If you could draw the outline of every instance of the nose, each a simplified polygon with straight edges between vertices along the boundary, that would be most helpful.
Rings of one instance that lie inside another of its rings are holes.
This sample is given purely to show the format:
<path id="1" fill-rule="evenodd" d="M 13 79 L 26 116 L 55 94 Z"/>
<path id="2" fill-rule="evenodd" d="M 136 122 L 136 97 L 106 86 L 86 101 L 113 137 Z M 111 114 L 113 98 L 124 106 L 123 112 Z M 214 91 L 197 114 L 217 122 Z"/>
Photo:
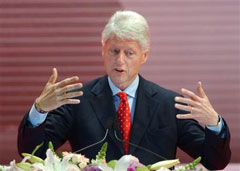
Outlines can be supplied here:
<path id="1" fill-rule="evenodd" d="M 119 55 L 118 55 L 116 60 L 117 64 L 123 64 L 125 59 L 125 55 L 123 51 L 120 51 Z"/>

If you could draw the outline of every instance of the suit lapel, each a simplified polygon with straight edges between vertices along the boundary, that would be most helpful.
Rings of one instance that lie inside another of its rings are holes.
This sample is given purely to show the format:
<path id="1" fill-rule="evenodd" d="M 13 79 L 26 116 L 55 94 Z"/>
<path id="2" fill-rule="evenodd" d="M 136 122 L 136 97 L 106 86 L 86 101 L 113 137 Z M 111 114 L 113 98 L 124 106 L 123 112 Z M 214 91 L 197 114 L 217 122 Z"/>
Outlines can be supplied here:
<path id="1" fill-rule="evenodd" d="M 138 145 L 141 141 L 148 127 L 154 112 L 154 109 L 160 104 L 151 97 L 156 93 L 147 82 L 140 76 L 139 86 L 137 92 L 137 98 L 135 110 L 134 118 L 131 130 L 130 141 L 131 142 Z M 122 143 L 118 142 L 116 139 L 112 128 L 113 122 L 117 121 L 116 110 L 113 101 L 112 92 L 108 84 L 107 77 L 108 76 L 102 77 L 92 89 L 93 98 L 90 101 L 91 104 L 95 112 L 98 119 L 102 125 L 105 130 L 109 128 L 109 136 L 116 145 L 123 155 L 124 153 L 123 147 Z M 128 153 L 133 154 L 136 148 L 131 145 Z M 116 129 L 118 136 L 121 137 L 119 126 Z"/>
<path id="2" fill-rule="evenodd" d="M 97 84 L 93 87 L 91 91 L 94 96 L 90 102 L 95 112 L 98 119 L 106 131 L 106 129 L 109 129 L 109 135 L 113 141 L 118 147 L 122 154 L 124 153 L 122 146 L 122 143 L 118 142 L 115 137 L 114 134 L 112 127 L 113 126 L 113 122 L 117 120 L 116 112 L 115 107 L 113 101 L 112 92 L 108 84 L 107 77 L 108 76 L 105 76 L 99 80 Z M 120 130 L 118 126 L 116 130 L 118 134 L 119 136 L 120 134 Z"/>
<path id="3" fill-rule="evenodd" d="M 144 134 L 147 129 L 149 125 L 154 112 L 154 110 L 158 105 L 158 103 L 157 102 L 153 100 L 152 96 L 157 93 L 152 90 L 151 86 L 147 85 L 147 81 L 140 77 L 140 79 L 137 95 L 137 99 L 136 104 L 134 117 L 132 126 L 131 130 L 130 141 L 131 142 L 138 145 L 142 139 Z M 136 148 L 132 146 L 130 146 L 129 152 L 131 153 L 129 154 L 133 154 Z"/>

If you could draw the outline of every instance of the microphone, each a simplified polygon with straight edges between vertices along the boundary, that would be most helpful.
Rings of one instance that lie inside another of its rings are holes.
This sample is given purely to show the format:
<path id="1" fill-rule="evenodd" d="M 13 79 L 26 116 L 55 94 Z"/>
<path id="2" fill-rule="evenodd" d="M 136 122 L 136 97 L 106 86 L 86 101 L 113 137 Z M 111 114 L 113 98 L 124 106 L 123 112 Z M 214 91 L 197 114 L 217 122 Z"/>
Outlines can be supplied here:
<path id="1" fill-rule="evenodd" d="M 92 147 L 101 143 L 105 140 L 108 134 L 109 130 L 110 129 L 106 129 L 105 135 L 104 136 L 102 140 L 101 138 L 101 140 L 97 142 L 87 146 L 78 150 L 73 152 L 74 153 L 78 153 Z"/>
<path id="2" fill-rule="evenodd" d="M 107 123 L 106 122 L 107 127 L 104 137 L 99 141 L 90 145 L 87 146 L 78 150 L 73 152 L 74 153 L 78 153 L 92 147 L 101 143 L 105 140 L 108 134 L 109 130 L 110 129 L 111 129 L 113 122 L 113 118 L 108 118 Z"/>
<path id="3" fill-rule="evenodd" d="M 147 149 L 143 147 L 130 142 L 125 141 L 121 139 L 117 136 L 116 127 L 117 129 L 117 123 L 116 119 L 113 123 L 113 125 L 114 135 L 117 140 L 122 143 L 125 143 L 137 148 L 142 150 L 155 156 L 161 159 L 162 161 L 162 159 L 164 160 L 168 160 L 168 159 L 154 152 L 151 152 L 153 151 Z"/>

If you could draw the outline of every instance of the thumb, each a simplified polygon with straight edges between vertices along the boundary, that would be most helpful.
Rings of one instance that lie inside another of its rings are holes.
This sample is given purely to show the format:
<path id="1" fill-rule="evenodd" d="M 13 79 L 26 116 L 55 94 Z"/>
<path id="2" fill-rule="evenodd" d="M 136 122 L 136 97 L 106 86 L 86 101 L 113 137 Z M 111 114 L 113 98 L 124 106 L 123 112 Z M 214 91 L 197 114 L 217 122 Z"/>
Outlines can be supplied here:
<path id="1" fill-rule="evenodd" d="M 53 84 L 56 82 L 57 78 L 58 75 L 57 70 L 56 68 L 53 68 L 53 70 L 52 74 L 49 79 L 48 82 L 48 83 Z"/>
<path id="2" fill-rule="evenodd" d="M 200 96 L 200 97 L 204 98 L 202 97 L 206 97 L 206 95 L 202 87 L 202 84 L 199 80 L 198 85 L 198 89 L 197 87 L 198 91 L 198 92 Z"/>

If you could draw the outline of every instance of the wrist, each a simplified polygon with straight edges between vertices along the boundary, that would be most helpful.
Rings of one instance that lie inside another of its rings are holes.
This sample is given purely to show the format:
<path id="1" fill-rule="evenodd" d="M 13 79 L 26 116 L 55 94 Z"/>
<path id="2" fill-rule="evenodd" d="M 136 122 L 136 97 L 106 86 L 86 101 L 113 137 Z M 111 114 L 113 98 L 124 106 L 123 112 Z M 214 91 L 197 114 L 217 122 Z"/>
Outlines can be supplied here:
<path id="1" fill-rule="evenodd" d="M 34 104 L 35 107 L 38 112 L 44 114 L 48 112 L 49 111 L 42 110 L 38 101 L 37 99 Z"/>
<path id="2" fill-rule="evenodd" d="M 206 126 L 218 126 L 220 122 L 220 116 L 218 114 L 217 119 L 214 123 L 215 124 L 210 124 Z"/>

